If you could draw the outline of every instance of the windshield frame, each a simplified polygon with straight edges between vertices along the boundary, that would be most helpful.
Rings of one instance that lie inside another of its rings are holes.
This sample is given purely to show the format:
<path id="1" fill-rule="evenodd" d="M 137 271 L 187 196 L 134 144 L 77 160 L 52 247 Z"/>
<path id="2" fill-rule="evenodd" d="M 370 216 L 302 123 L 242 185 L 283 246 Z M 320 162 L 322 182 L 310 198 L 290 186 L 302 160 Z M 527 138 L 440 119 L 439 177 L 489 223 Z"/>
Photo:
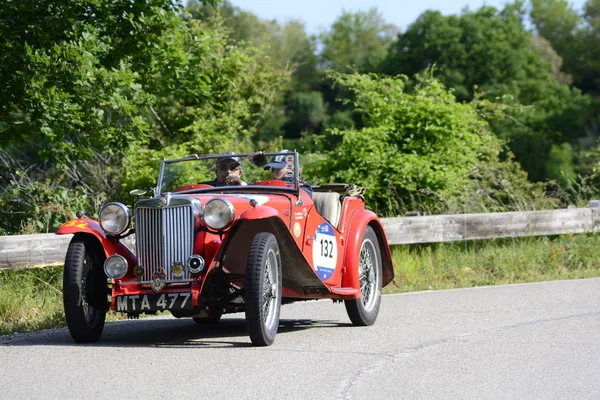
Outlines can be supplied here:
<path id="1" fill-rule="evenodd" d="M 296 187 L 268 186 L 249 184 L 248 186 L 217 186 L 209 188 L 201 188 L 185 191 L 180 193 L 223 191 L 239 191 L 242 187 L 244 190 L 251 189 L 268 189 L 272 191 L 294 193 L 301 205 L 299 167 L 299 157 L 298 153 L 295 149 L 294 151 L 278 152 L 264 152 L 246 153 L 234 154 L 240 161 L 249 160 L 251 163 L 253 157 L 261 154 L 267 158 L 267 164 L 270 157 L 278 155 L 291 155 L 294 157 L 293 182 Z M 174 159 L 162 159 L 160 165 L 157 186 L 153 189 L 155 197 L 162 195 L 170 194 L 171 192 L 162 193 L 162 187 L 166 165 L 170 164 L 193 161 L 217 159 L 223 156 L 223 154 L 205 154 L 203 155 L 193 154 L 185 157 Z"/>

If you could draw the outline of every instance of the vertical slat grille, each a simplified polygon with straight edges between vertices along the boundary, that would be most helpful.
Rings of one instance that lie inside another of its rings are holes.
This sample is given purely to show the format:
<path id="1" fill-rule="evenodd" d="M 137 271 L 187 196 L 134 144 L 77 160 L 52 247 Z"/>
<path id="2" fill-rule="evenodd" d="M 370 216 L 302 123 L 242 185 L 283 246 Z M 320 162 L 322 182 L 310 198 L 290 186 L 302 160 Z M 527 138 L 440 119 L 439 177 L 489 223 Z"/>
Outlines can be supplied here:
<path id="1" fill-rule="evenodd" d="M 159 270 L 164 269 L 166 275 L 165 280 L 174 280 L 171 268 L 175 261 L 184 265 L 193 252 L 194 217 L 191 205 L 184 205 L 166 208 L 137 207 L 135 211 L 136 239 L 138 261 L 144 268 L 144 276 L 143 281 L 151 281 L 155 272 Z M 183 277 L 178 279 L 189 279 L 189 274 L 185 267 Z"/>

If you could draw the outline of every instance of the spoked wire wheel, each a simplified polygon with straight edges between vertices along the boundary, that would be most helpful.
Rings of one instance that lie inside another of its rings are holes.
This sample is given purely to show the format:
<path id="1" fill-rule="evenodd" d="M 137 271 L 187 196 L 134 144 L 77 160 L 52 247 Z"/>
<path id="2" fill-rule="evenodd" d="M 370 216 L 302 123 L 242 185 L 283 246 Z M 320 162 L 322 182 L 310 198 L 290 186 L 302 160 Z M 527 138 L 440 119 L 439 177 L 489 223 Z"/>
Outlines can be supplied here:
<path id="1" fill-rule="evenodd" d="M 281 303 L 282 287 L 282 280 L 281 261 L 278 244 L 274 235 L 264 232 L 256 235 L 251 243 L 246 272 L 245 303 L 246 320 L 250 338 L 253 344 L 259 346 L 267 346 L 273 343 L 278 329 Z"/>
<path id="2" fill-rule="evenodd" d="M 352 300 L 346 300 L 345 304 L 348 315 L 354 325 L 365 326 L 372 325 L 375 321 L 377 317 L 381 300 L 382 278 L 382 263 L 381 252 L 377 236 L 371 227 L 367 226 L 364 233 L 359 253 L 358 272 L 361 298 Z"/>
<path id="3" fill-rule="evenodd" d="M 360 288 L 362 296 L 361 301 L 363 306 L 366 311 L 371 311 L 376 303 L 377 297 L 377 284 L 379 280 L 378 261 L 376 258 L 376 248 L 374 243 L 367 237 L 362 244 L 359 257 L 359 274 Z"/>

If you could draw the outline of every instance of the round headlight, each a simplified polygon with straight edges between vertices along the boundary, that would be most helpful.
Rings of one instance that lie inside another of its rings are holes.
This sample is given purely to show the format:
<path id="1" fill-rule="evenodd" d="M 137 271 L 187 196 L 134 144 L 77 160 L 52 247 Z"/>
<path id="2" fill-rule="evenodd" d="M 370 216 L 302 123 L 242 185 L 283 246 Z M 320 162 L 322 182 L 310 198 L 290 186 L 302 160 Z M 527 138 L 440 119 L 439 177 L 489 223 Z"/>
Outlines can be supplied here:
<path id="1" fill-rule="evenodd" d="M 235 214 L 233 205 L 229 201 L 222 199 L 212 199 L 204 206 L 203 217 L 205 222 L 208 227 L 217 230 L 226 228 L 233 220 Z"/>
<path id="2" fill-rule="evenodd" d="M 114 202 L 112 203 L 108 203 L 103 206 L 100 211 L 99 216 L 100 225 L 105 232 L 110 235 L 118 235 L 125 231 L 129 227 L 131 220 L 131 214 L 128 208 L 121 203 Z"/>
<path id="3" fill-rule="evenodd" d="M 109 278 L 116 279 L 120 279 L 126 274 L 128 265 L 127 260 L 123 256 L 119 255 L 113 255 L 108 257 L 104 263 L 104 270 L 106 274 Z"/>

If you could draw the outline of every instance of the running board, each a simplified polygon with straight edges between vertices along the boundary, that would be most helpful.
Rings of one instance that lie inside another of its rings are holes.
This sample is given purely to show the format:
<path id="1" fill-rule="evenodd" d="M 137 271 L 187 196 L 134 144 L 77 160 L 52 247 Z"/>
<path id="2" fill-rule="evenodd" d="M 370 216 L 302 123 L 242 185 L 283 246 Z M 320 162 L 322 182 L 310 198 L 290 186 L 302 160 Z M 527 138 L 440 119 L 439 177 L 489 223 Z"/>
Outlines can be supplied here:
<path id="1" fill-rule="evenodd" d="M 333 293 L 344 296 L 348 296 L 356 299 L 361 297 L 361 293 L 359 289 L 354 288 L 350 287 L 329 287 L 332 293 Z"/>

